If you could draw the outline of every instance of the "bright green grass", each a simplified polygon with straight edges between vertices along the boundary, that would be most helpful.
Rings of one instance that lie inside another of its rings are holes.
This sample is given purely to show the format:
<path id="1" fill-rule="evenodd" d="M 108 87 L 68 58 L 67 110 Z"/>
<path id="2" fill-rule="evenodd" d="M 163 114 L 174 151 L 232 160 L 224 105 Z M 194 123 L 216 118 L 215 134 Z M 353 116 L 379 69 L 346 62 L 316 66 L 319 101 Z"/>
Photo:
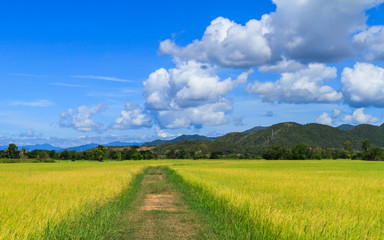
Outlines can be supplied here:
<path id="1" fill-rule="evenodd" d="M 113 222 L 107 223 L 104 221 L 113 220 L 113 215 L 122 210 L 121 205 L 128 201 L 132 194 L 128 188 L 133 188 L 132 182 L 137 174 L 143 171 L 146 166 L 157 163 L 148 161 L 102 162 L 70 162 L 51 163 L 0 164 L 0 239 L 38 239 L 43 238 L 52 239 L 67 238 L 98 239 L 105 238 L 109 231 L 105 225 L 113 227 Z M 85 226 L 89 224 L 94 226 Z"/>
<path id="2" fill-rule="evenodd" d="M 239 239 L 384 239 L 384 162 L 348 161 L 344 160 L 336 161 L 322 161 L 215 161 L 196 162 L 192 165 L 181 165 L 171 166 L 176 172 L 191 189 L 201 203 L 221 219 L 232 231 L 228 238 Z"/>

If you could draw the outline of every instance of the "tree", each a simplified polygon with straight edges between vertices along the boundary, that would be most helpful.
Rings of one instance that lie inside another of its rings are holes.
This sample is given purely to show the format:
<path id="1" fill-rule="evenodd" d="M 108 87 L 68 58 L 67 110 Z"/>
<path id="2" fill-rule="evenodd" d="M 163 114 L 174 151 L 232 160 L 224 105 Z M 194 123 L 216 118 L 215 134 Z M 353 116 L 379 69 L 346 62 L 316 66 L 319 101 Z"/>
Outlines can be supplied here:
<path id="1" fill-rule="evenodd" d="M 378 161 L 383 160 L 383 152 L 381 148 L 379 147 L 375 147 L 371 149 L 370 148 L 369 155 L 368 153 L 369 157 L 369 158 L 365 160 L 367 160 Z"/>
<path id="2" fill-rule="evenodd" d="M 66 149 L 60 153 L 60 159 L 65 160 L 69 160 L 69 153 L 67 149 Z"/>
<path id="3" fill-rule="evenodd" d="M 40 150 L 40 154 L 39 154 L 37 159 L 42 162 L 43 162 L 49 158 L 49 156 L 47 152 L 47 151 L 42 150 L 41 152 Z"/>
<path id="4" fill-rule="evenodd" d="M 19 158 L 25 158 L 27 154 L 28 150 L 24 147 L 22 147 L 21 151 L 19 153 Z"/>
<path id="5" fill-rule="evenodd" d="M 176 154 L 176 158 L 179 159 L 186 159 L 187 157 L 187 153 L 183 150 L 179 150 Z"/>
<path id="6" fill-rule="evenodd" d="M 219 151 L 215 151 L 210 154 L 210 159 L 219 159 L 219 158 L 222 154 L 223 153 Z"/>
<path id="7" fill-rule="evenodd" d="M 16 157 L 18 154 L 18 147 L 14 144 L 12 143 L 8 145 L 7 152 L 8 158 L 16 158 Z"/>
<path id="8" fill-rule="evenodd" d="M 176 151 L 172 149 L 173 150 L 169 150 L 166 154 L 166 158 L 169 159 L 176 159 Z"/>
<path id="9" fill-rule="evenodd" d="M 371 141 L 370 140 L 366 138 L 365 140 L 364 138 L 362 145 L 362 149 L 365 151 L 363 152 L 368 152 L 369 149 L 371 145 Z"/>
<path id="10" fill-rule="evenodd" d="M 94 152 L 94 159 L 100 161 L 100 162 L 103 161 L 104 157 L 105 159 L 105 147 L 102 145 L 98 145 L 95 151 Z"/>
<path id="11" fill-rule="evenodd" d="M 268 150 L 263 153 L 262 156 L 264 159 L 271 160 L 276 160 L 285 159 L 289 158 L 287 150 L 284 146 L 274 145 L 276 146 L 271 146 Z"/>
<path id="12" fill-rule="evenodd" d="M 304 144 L 296 144 L 292 149 L 292 158 L 296 160 L 304 160 L 308 158 L 309 156 L 309 148 Z"/>
<path id="13" fill-rule="evenodd" d="M 122 159 L 122 155 L 121 151 L 117 150 L 113 150 L 109 152 L 109 157 L 112 159 L 121 161 L 120 160 Z"/>
<path id="14" fill-rule="evenodd" d="M 352 143 L 349 141 L 345 141 L 343 145 L 346 152 L 347 151 L 349 153 L 351 153 L 352 149 Z"/>

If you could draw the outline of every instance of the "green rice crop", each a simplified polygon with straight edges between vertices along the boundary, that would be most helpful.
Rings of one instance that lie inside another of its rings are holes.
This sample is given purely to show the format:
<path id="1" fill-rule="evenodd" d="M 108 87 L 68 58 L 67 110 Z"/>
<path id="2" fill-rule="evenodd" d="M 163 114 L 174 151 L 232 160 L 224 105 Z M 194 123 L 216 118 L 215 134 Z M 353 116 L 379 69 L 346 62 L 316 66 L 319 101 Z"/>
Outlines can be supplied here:
<path id="1" fill-rule="evenodd" d="M 384 162 L 350 161 L 346 160 L 298 161 L 217 161 L 170 166 L 183 183 L 200 203 L 204 207 L 213 213 L 226 225 L 231 229 L 231 233 L 226 235 L 228 239 L 384 239 Z"/>

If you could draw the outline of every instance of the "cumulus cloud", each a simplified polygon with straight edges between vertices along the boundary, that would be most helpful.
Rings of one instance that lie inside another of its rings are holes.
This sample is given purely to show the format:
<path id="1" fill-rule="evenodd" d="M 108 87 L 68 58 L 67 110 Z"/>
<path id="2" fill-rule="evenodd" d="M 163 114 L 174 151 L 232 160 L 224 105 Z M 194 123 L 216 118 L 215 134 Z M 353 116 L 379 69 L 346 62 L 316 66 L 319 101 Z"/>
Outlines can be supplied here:
<path id="1" fill-rule="evenodd" d="M 252 19 L 242 26 L 227 18 L 219 17 L 212 21 L 205 31 L 201 39 L 194 41 L 186 46 L 177 46 L 175 42 L 169 39 L 161 42 L 159 52 L 163 54 L 171 54 L 174 58 L 186 61 L 195 60 L 202 62 L 211 63 L 226 67 L 248 68 L 258 66 L 262 72 L 270 71 L 287 72 L 301 67 L 296 61 L 308 63 L 313 62 L 327 63 L 342 60 L 355 54 L 351 39 L 353 38 L 356 45 L 362 48 L 370 47 L 369 52 L 378 57 L 383 57 L 383 35 L 382 26 L 373 27 L 366 30 L 366 18 L 365 11 L 371 8 L 382 4 L 384 0 L 340 0 L 323 2 L 323 0 L 294 0 L 290 1 L 280 0 L 272 0 L 276 7 L 276 11 L 262 16 L 260 20 Z M 354 36 L 357 32 L 361 33 Z"/>
<path id="2" fill-rule="evenodd" d="M 335 118 L 339 117 L 341 113 L 341 110 L 337 108 L 334 108 L 332 112 L 332 117 Z"/>
<path id="3" fill-rule="evenodd" d="M 329 115 L 328 113 L 324 112 L 317 118 L 316 117 L 316 122 L 320 124 L 328 125 L 332 125 L 333 121 L 333 120 Z"/>
<path id="4" fill-rule="evenodd" d="M 382 26 L 373 26 L 366 29 L 357 34 L 353 37 L 353 41 L 355 45 L 362 53 L 366 60 L 372 61 L 377 60 L 384 60 L 384 26 L 380 25 Z"/>
<path id="5" fill-rule="evenodd" d="M 354 111 L 352 115 L 346 115 L 343 117 L 343 121 L 347 123 L 355 124 L 370 123 L 376 123 L 380 121 L 379 119 L 371 115 L 367 114 L 364 113 L 364 108 L 359 108 Z"/>
<path id="6" fill-rule="evenodd" d="M 349 68 L 344 68 L 341 77 L 341 81 L 343 84 L 342 91 L 346 102 L 352 106 L 361 107 L 367 106 L 384 107 L 384 69 L 369 63 L 356 63 L 353 69 Z"/>
<path id="7" fill-rule="evenodd" d="M 151 127 L 152 125 L 152 120 L 151 116 L 144 112 L 142 108 L 139 106 L 132 105 L 128 100 L 125 105 L 125 110 L 121 111 L 120 117 L 117 118 L 111 128 L 123 130 L 126 129 L 131 129 L 145 127 Z"/>
<path id="8" fill-rule="evenodd" d="M 271 50 L 265 37 L 269 30 L 265 24 L 268 18 L 267 14 L 259 21 L 254 19 L 247 22 L 245 26 L 236 23 L 226 18 L 219 17 L 212 21 L 205 31 L 201 40 L 196 40 L 185 47 L 179 47 L 172 41 L 168 39 L 160 43 L 159 52 L 163 54 L 169 54 L 184 61 L 195 60 L 202 62 L 208 62 L 227 67 L 233 67 L 248 68 L 252 66 L 263 64 L 269 61 L 271 57 Z"/>
<path id="9" fill-rule="evenodd" d="M 258 68 L 259 72 L 275 72 L 280 73 L 287 72 L 291 72 L 299 70 L 305 68 L 305 65 L 293 60 L 288 60 L 284 57 L 282 57 L 282 60 L 274 64 L 271 64 L 263 65 Z"/>
<path id="10" fill-rule="evenodd" d="M 227 100 L 223 98 L 219 102 L 213 103 L 209 103 L 194 107 L 189 107 L 177 110 L 176 109 L 161 111 L 157 112 L 157 117 L 160 125 L 166 128 L 188 128 L 192 127 L 196 128 L 200 128 L 203 126 L 213 126 L 220 125 L 224 124 L 228 122 L 227 114 L 232 111 L 232 107 L 231 103 Z"/>
<path id="11" fill-rule="evenodd" d="M 213 66 L 195 61 L 190 61 L 186 62 L 177 62 L 177 67 L 167 70 L 162 68 L 152 73 L 144 83 L 144 96 L 146 109 L 152 112 L 157 118 L 162 127 L 175 128 L 200 127 L 204 125 L 219 125 L 227 122 L 226 114 L 232 110 L 231 103 L 224 97 L 227 93 L 240 84 L 246 83 L 249 75 L 254 71 L 250 70 L 242 73 L 234 81 L 230 78 L 222 80 L 216 74 Z"/>
<path id="12" fill-rule="evenodd" d="M 324 81 L 337 77 L 336 68 L 332 67 L 328 67 L 323 64 L 310 64 L 307 68 L 291 73 L 283 73 L 280 79 L 275 82 L 262 82 L 256 81 L 248 85 L 247 92 L 255 94 L 265 101 L 272 102 L 299 103 L 327 103 L 339 101 L 342 97 L 342 95 L 329 86 L 322 85 Z"/>
<path id="13" fill-rule="evenodd" d="M 174 134 L 168 133 L 164 130 L 159 127 L 160 126 L 155 126 L 155 130 L 158 137 L 163 138 L 171 138 L 176 137 L 182 135 L 180 134 Z"/>
<path id="14" fill-rule="evenodd" d="M 42 136 L 42 134 L 36 134 L 35 130 L 33 129 L 28 129 L 28 131 L 20 133 L 19 136 L 21 138 L 33 138 L 37 137 L 41 138 Z"/>
<path id="15" fill-rule="evenodd" d="M 274 50 L 279 51 L 283 50 L 287 57 L 291 59 L 308 62 L 331 62 L 340 60 L 353 55 L 353 50 L 350 39 L 354 33 L 365 28 L 365 24 L 366 20 L 365 11 L 382 3 L 384 0 L 351 0 L 353 1 L 345 0 L 327 1 L 326 3 L 322 0 L 296 0 L 292 1 L 278 0 L 272 0 L 276 5 L 276 11 L 270 14 L 268 24 L 270 31 L 270 44 Z"/>
<path id="16" fill-rule="evenodd" d="M 96 106 L 90 107 L 84 105 L 79 107 L 78 106 L 77 113 L 76 113 L 71 109 L 70 109 L 66 112 L 61 113 L 60 117 L 61 117 L 60 121 L 59 123 L 60 127 L 66 127 L 73 128 L 77 130 L 82 132 L 99 131 L 103 129 L 103 125 L 99 123 L 97 123 L 93 120 L 91 118 L 94 114 L 99 113 L 105 110 L 106 106 L 102 103 Z"/>

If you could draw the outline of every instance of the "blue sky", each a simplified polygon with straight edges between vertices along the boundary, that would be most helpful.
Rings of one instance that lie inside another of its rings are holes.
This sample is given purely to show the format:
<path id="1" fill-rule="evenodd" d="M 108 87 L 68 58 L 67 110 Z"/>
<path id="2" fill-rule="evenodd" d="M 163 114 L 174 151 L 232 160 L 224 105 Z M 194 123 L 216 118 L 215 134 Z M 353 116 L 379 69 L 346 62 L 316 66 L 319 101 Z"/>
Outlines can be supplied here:
<path id="1" fill-rule="evenodd" d="M 233 131 L 242 131 L 259 125 L 266 126 L 285 121 L 295 121 L 303 124 L 314 122 L 335 126 L 345 123 L 354 124 L 366 123 L 378 125 L 383 124 L 384 90 L 384 0 L 326 1 L 321 0 L 225 1 L 199 1 L 87 1 L 14 1 L 1 4 L 0 13 L 0 146 L 13 142 L 19 145 L 45 143 L 65 147 L 97 142 L 102 144 L 114 141 L 140 142 L 161 138 L 171 138 L 181 134 L 198 134 L 216 136 Z"/>

